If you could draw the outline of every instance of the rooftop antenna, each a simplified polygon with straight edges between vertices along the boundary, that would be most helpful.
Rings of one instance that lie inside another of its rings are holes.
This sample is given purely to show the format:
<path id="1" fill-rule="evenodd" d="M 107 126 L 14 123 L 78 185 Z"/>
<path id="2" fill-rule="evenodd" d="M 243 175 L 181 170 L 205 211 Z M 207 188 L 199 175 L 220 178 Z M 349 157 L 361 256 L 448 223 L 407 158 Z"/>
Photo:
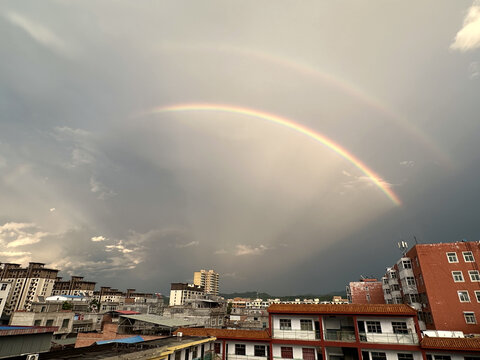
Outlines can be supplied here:
<path id="1" fill-rule="evenodd" d="M 398 247 L 402 252 L 405 257 L 406 254 L 406 250 L 408 249 L 408 245 L 407 242 L 402 240 L 403 241 L 401 241 L 397 243 Z"/>
<path id="2" fill-rule="evenodd" d="M 417 245 L 418 243 L 418 241 L 415 235 L 413 235 L 414 240 Z"/>

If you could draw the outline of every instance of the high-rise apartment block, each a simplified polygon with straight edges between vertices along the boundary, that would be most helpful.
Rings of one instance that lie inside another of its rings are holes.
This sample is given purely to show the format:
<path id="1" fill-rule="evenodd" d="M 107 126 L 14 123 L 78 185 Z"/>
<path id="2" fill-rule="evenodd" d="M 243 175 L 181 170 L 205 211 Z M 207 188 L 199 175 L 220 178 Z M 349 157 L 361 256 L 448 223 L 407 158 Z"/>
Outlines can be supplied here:
<path id="1" fill-rule="evenodd" d="M 79 276 L 72 276 L 70 281 L 63 281 L 61 277 L 58 277 L 55 282 L 53 290 L 52 295 L 75 295 L 93 296 L 95 288 L 96 282 L 88 281 L 83 280 L 83 277 Z"/>
<path id="2" fill-rule="evenodd" d="M 38 263 L 30 262 L 26 268 L 23 268 L 18 264 L 5 263 L 0 269 L 0 280 L 7 282 L 11 284 L 11 289 L 7 298 L 4 311 L 6 315 L 10 315 L 14 310 L 30 310 L 32 303 L 38 301 L 38 296 L 42 296 L 46 297 L 51 295 L 53 290 L 54 284 L 59 270 L 45 268 L 43 263 Z"/>
<path id="3" fill-rule="evenodd" d="M 407 303 L 417 310 L 420 325 L 421 329 L 439 330 L 462 331 L 467 334 L 480 332 L 480 271 L 479 267 L 480 255 L 480 242 L 463 242 L 428 244 L 417 244 L 404 254 L 386 273 L 382 279 L 385 302 L 389 304 Z"/>
<path id="4" fill-rule="evenodd" d="M 218 296 L 219 292 L 219 274 L 212 270 L 201 270 L 198 272 L 194 272 L 194 284 L 198 286 L 202 286 L 205 290 L 205 294 L 210 294 Z"/>

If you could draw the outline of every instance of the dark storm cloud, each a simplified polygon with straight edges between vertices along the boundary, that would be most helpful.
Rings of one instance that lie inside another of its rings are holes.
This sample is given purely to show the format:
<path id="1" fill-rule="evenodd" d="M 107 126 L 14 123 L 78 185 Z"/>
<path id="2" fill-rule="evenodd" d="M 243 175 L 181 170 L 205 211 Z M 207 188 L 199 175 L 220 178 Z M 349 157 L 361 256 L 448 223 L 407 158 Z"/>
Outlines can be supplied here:
<path id="1" fill-rule="evenodd" d="M 366 273 L 378 275 L 398 257 L 394 243 L 415 234 L 425 241 L 452 241 L 461 236 L 476 239 L 478 233 L 475 216 L 478 170 L 478 63 L 480 59 L 476 42 L 468 43 L 466 34 L 476 30 L 477 19 L 470 15 L 478 2 L 439 4 L 433 1 L 418 4 L 414 12 L 409 4 L 338 2 L 267 3 L 176 2 L 81 2 L 52 1 L 46 4 L 10 1 L 0 6 L 0 111 L 0 255 L 2 261 L 43 261 L 68 273 L 83 275 L 104 285 L 166 291 L 170 282 L 191 280 L 194 269 L 213 268 L 220 273 L 224 291 L 260 289 L 279 294 L 291 292 L 320 292 L 342 289 L 345 282 Z M 309 126 L 344 147 L 381 176 L 403 200 L 402 208 L 396 206 L 357 167 L 321 144 L 291 130 L 239 114 L 197 113 L 147 114 L 155 106 L 200 102 L 227 104 L 269 112 Z"/>

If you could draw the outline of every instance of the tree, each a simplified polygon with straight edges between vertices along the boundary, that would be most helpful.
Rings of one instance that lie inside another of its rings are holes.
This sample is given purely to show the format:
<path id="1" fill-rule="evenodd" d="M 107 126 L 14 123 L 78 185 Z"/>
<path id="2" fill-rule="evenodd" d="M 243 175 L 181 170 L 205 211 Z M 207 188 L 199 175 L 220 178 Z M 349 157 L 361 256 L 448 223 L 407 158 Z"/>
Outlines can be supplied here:
<path id="1" fill-rule="evenodd" d="M 62 310 L 72 310 L 73 306 L 70 302 L 66 301 L 64 301 L 62 305 Z"/>

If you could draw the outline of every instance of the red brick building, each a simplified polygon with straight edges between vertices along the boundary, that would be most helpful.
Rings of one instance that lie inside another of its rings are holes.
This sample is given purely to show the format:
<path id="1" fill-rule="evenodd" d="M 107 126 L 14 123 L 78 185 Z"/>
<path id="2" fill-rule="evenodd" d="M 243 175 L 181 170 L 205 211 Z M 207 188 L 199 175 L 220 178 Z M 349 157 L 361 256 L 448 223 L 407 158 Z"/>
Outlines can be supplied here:
<path id="1" fill-rule="evenodd" d="M 382 282 L 375 279 L 361 279 L 357 282 L 350 282 L 346 289 L 347 297 L 349 302 L 353 304 L 385 304 L 384 293 L 383 294 Z"/>
<path id="2" fill-rule="evenodd" d="M 429 244 L 418 244 L 413 247 L 392 267 L 387 269 L 386 275 L 382 278 L 383 282 L 384 297 L 387 303 L 407 303 L 417 310 L 421 328 L 432 330 L 441 330 L 462 331 L 467 334 L 480 333 L 480 271 L 479 267 L 480 255 L 480 242 L 465 242 Z"/>

